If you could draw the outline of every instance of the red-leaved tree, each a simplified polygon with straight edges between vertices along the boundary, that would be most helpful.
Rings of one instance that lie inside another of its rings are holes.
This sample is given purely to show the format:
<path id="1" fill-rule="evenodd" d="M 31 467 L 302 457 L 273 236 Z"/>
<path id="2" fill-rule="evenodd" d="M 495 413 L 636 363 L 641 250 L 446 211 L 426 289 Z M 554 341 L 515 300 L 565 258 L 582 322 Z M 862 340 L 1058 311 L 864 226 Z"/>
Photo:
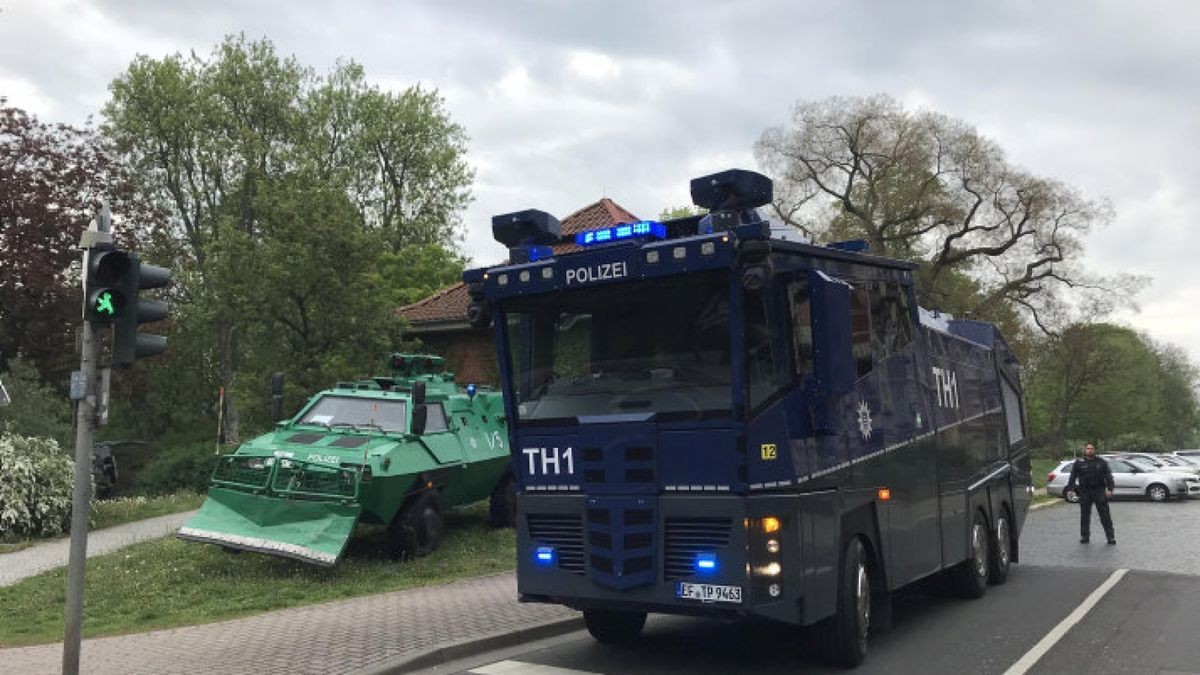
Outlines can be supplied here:
<path id="1" fill-rule="evenodd" d="M 0 353 L 0 370 L 4 370 L 7 360 L 19 354 L 33 362 L 46 382 L 65 387 L 65 374 L 77 360 L 73 336 L 81 318 L 80 253 L 77 247 L 82 232 L 105 198 L 111 203 L 119 241 L 130 244 L 156 215 L 151 207 L 139 197 L 106 141 L 93 128 L 44 123 L 19 108 L 8 107 L 6 99 L 0 97 Z"/>

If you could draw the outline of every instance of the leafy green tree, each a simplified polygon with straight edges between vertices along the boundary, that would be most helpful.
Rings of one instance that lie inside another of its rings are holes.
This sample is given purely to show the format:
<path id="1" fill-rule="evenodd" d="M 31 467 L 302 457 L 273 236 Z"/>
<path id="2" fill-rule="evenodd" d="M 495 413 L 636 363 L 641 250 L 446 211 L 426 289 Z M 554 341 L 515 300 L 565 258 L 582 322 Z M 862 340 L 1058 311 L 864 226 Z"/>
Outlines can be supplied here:
<path id="1" fill-rule="evenodd" d="M 145 176 L 146 189 L 169 207 L 177 222 L 175 236 L 160 240 L 162 254 L 175 261 L 180 279 L 175 291 L 180 309 L 171 351 L 188 357 L 186 364 L 172 358 L 171 370 L 193 369 L 179 379 L 213 392 L 223 386 L 229 395 L 223 425 L 227 439 L 237 440 L 244 406 L 255 405 L 267 373 L 277 369 L 289 373 L 289 387 L 317 387 L 371 367 L 399 338 L 395 304 L 418 291 L 394 285 L 419 282 L 421 291 L 461 271 L 462 259 L 453 253 L 461 232 L 460 213 L 470 199 L 471 171 L 465 160 L 466 133 L 450 119 L 439 94 L 415 86 L 396 94 L 367 84 L 361 66 L 343 61 L 322 77 L 288 57 L 280 57 L 268 40 L 250 41 L 238 36 L 226 38 L 208 59 L 177 54 L 158 59 L 140 56 L 112 84 L 105 128 L 129 163 Z M 418 280 L 398 267 L 430 251 L 439 254 L 423 267 L 432 277 Z M 194 395 L 202 409 L 211 416 L 213 395 Z"/>
<path id="2" fill-rule="evenodd" d="M 821 101 L 796 103 L 790 124 L 766 130 L 755 147 L 759 162 L 776 180 L 775 214 L 814 239 L 866 238 L 873 251 L 922 263 L 925 284 L 919 288 L 922 303 L 939 309 L 961 284 L 954 274 L 964 275 L 978 285 L 968 311 L 982 318 L 1002 312 L 1001 305 L 1014 308 L 1043 331 L 1051 332 L 1079 317 L 1069 310 L 1077 305 L 1100 311 L 1127 302 L 1143 281 L 1123 274 L 1102 278 L 1087 273 L 1080 264 L 1087 233 L 1111 220 L 1111 207 L 1103 200 L 1088 199 L 1066 183 L 1034 175 L 1011 164 L 1000 147 L 963 122 L 929 111 L 909 112 L 893 99 L 883 95 L 866 98 L 835 97 Z"/>

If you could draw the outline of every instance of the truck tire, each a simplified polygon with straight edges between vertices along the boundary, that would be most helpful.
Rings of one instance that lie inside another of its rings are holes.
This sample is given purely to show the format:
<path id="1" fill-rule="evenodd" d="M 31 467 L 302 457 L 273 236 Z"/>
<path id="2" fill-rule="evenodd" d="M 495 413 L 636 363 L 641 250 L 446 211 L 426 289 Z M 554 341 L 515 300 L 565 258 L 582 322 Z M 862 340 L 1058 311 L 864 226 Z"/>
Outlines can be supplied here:
<path id="1" fill-rule="evenodd" d="M 583 616 L 587 629 L 594 639 L 604 644 L 621 644 L 633 642 L 639 637 L 644 627 L 647 615 L 645 612 L 593 609 L 583 609 Z"/>
<path id="2" fill-rule="evenodd" d="M 871 581 L 867 555 L 860 538 L 855 538 L 848 542 L 841 558 L 837 590 L 837 613 L 814 627 L 813 643 L 822 659 L 835 666 L 851 668 L 860 665 L 866 656 L 871 613 Z"/>
<path id="3" fill-rule="evenodd" d="M 388 535 L 389 547 L 393 555 L 400 557 L 423 557 L 433 552 L 438 546 L 444 530 L 443 511 L 439 494 L 434 490 L 429 490 L 424 492 L 396 516 L 388 527 Z"/>
<path id="4" fill-rule="evenodd" d="M 988 581 L 994 585 L 1000 585 L 1006 582 L 1011 562 L 1011 550 L 1012 546 L 1011 527 L 1007 509 L 1002 507 L 1000 516 L 996 520 L 992 545 L 989 549 Z"/>
<path id="5" fill-rule="evenodd" d="M 985 593 L 988 585 L 990 548 L 990 533 L 986 520 L 981 512 L 976 510 L 970 532 L 969 541 L 970 556 L 952 569 L 951 579 L 955 592 L 964 598 L 975 599 L 982 597 Z"/>
<path id="6" fill-rule="evenodd" d="M 493 528 L 516 527 L 516 488 L 514 479 L 510 473 L 504 477 L 492 492 L 489 504 L 489 522 Z"/>

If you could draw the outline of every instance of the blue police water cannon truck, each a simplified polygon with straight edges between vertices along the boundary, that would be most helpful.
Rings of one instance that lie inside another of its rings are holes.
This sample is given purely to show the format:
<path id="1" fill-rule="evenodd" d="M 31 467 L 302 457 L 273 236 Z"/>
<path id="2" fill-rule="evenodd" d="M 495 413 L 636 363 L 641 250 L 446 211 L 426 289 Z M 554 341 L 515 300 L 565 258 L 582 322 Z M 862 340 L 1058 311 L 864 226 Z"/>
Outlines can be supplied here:
<path id="1" fill-rule="evenodd" d="M 558 220 L 541 211 L 526 211 L 493 218 L 495 236 L 511 250 L 508 264 L 466 271 L 472 324 L 494 328 L 518 493 L 518 589 L 521 601 L 558 603 L 582 610 L 588 630 L 601 642 L 635 640 L 648 612 L 762 618 L 811 627 L 812 642 L 834 663 L 853 666 L 865 657 L 869 627 L 889 621 L 891 591 L 932 575 L 943 573 L 964 596 L 977 597 L 1006 579 L 1032 494 L 1019 364 L 993 324 L 940 317 L 916 306 L 911 263 L 870 255 L 862 241 L 820 245 L 776 239 L 756 209 L 772 200 L 772 182 L 756 172 L 731 170 L 691 181 L 692 200 L 709 213 L 671 221 L 628 223 L 575 234 L 574 247 L 562 245 Z"/>

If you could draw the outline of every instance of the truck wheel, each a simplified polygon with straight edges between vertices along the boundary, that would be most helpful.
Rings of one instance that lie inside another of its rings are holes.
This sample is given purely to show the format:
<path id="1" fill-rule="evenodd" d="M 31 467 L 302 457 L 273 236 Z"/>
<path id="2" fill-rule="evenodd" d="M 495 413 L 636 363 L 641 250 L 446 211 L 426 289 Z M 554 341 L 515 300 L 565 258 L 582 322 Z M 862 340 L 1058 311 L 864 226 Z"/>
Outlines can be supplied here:
<path id="1" fill-rule="evenodd" d="M 989 547 L 988 570 L 988 581 L 995 585 L 1000 585 L 1006 582 L 1011 562 L 1011 530 L 1007 510 L 1002 510 L 1001 514 L 997 519 L 994 531 L 994 538 L 993 545 Z"/>
<path id="2" fill-rule="evenodd" d="M 647 616 L 645 612 L 626 611 L 595 609 L 583 609 L 583 616 L 587 629 L 594 639 L 604 644 L 619 644 L 632 642 L 639 637 L 643 629 Z"/>
<path id="3" fill-rule="evenodd" d="M 516 490 L 515 481 L 511 475 L 506 475 L 495 488 L 490 496 L 489 511 L 489 521 L 492 526 L 497 528 L 510 527 L 516 527 Z"/>
<path id="4" fill-rule="evenodd" d="M 854 667 L 862 663 L 866 656 L 871 614 L 871 596 L 870 575 L 866 552 L 860 539 L 856 538 L 848 542 L 842 555 L 837 588 L 837 614 L 825 620 L 816 627 L 817 646 L 824 659 L 834 665 L 842 667 Z"/>
<path id="5" fill-rule="evenodd" d="M 1146 493 L 1150 500 L 1156 502 L 1164 502 L 1168 500 L 1169 496 L 1169 491 L 1165 485 L 1155 483 L 1149 486 Z"/>
<path id="6" fill-rule="evenodd" d="M 976 511 L 970 533 L 969 543 L 970 551 L 969 557 L 954 568 L 952 572 L 952 582 L 958 594 L 966 598 L 975 599 L 982 597 L 986 592 L 989 573 L 990 542 L 989 529 L 982 513 Z"/>
<path id="7" fill-rule="evenodd" d="M 437 492 L 432 489 L 423 493 L 396 517 L 388 527 L 389 547 L 395 556 L 422 557 L 434 552 L 440 542 L 444 528 L 441 502 Z"/>

